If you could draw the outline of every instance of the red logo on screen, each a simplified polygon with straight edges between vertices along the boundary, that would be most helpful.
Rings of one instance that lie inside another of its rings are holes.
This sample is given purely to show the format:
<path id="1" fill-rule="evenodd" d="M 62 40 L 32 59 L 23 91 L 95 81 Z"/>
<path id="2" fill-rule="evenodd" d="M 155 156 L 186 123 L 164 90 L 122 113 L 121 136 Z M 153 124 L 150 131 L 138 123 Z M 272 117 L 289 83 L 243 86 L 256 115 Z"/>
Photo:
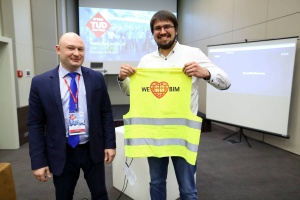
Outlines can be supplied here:
<path id="1" fill-rule="evenodd" d="M 161 98 L 168 92 L 169 88 L 169 87 L 168 83 L 163 81 L 164 82 L 155 82 L 157 81 L 150 83 L 150 89 L 154 96 L 158 97 L 156 98 Z"/>
<path id="2" fill-rule="evenodd" d="M 98 38 L 102 36 L 110 27 L 111 26 L 100 13 L 97 13 L 94 17 L 87 22 L 86 26 L 90 28 L 90 29 Z"/>

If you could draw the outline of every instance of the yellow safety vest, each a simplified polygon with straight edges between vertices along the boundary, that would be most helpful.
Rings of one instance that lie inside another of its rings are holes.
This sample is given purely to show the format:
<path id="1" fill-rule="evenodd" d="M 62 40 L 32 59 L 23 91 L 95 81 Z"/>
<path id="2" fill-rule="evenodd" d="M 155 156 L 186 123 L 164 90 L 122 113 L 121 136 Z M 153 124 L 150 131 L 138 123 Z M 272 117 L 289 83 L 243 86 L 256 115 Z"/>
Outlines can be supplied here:
<path id="1" fill-rule="evenodd" d="M 155 157 L 178 156 L 185 158 L 188 163 L 195 165 L 197 157 L 198 147 L 200 139 L 202 119 L 194 114 L 190 109 L 191 95 L 192 79 L 182 72 L 182 68 L 137 68 L 135 74 L 130 77 L 130 109 L 128 113 L 123 116 L 124 122 L 125 156 L 134 158 L 141 157 Z"/>

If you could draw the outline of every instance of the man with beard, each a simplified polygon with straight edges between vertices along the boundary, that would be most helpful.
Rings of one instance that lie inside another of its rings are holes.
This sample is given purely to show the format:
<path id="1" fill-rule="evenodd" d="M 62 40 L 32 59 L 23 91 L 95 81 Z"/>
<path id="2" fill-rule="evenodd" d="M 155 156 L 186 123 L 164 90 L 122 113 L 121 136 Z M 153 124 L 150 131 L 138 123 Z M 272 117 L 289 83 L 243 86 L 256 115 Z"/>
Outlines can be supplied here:
<path id="1" fill-rule="evenodd" d="M 198 111 L 198 89 L 199 81 L 203 80 L 203 79 L 213 86 L 218 89 L 224 90 L 229 88 L 231 83 L 226 73 L 211 62 L 200 49 L 179 44 L 179 43 L 176 39 L 178 28 L 178 22 L 174 14 L 165 10 L 161 10 L 154 14 L 150 22 L 151 31 L 158 47 L 158 50 L 142 57 L 137 67 L 138 68 L 175 68 L 182 67 L 182 70 L 187 76 L 192 77 L 192 83 L 190 108 L 194 115 L 196 115 Z M 169 157 L 172 159 L 173 164 L 177 180 L 179 186 L 180 196 L 181 200 L 194 199 L 198 199 L 197 189 L 194 176 L 196 172 L 196 164 L 190 164 L 187 160 L 180 156 L 175 156 L 160 157 L 150 156 L 148 159 L 150 175 L 150 195 L 153 200 L 166 200 L 166 182 Z M 129 96 L 130 86 L 130 78 L 137 70 L 133 67 L 123 63 L 118 76 L 118 80 L 120 87 L 125 94 Z"/>

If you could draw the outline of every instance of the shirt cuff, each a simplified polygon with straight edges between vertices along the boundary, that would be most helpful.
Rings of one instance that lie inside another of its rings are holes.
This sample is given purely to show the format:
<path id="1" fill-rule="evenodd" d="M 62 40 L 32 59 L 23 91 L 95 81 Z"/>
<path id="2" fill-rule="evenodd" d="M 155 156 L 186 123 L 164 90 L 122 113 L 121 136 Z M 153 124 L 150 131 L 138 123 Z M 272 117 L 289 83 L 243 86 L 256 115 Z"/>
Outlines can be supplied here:
<path id="1" fill-rule="evenodd" d="M 129 82 L 129 78 L 127 77 L 123 80 L 119 80 L 119 79 L 117 75 L 117 80 L 120 87 L 122 88 L 125 83 L 125 85 Z"/>

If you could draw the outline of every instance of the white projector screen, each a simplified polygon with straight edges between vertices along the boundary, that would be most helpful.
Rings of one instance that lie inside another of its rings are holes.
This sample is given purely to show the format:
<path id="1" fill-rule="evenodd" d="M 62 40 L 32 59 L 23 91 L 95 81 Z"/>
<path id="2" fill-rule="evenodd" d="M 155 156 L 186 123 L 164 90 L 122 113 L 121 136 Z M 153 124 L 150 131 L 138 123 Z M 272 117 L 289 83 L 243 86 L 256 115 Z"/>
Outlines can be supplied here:
<path id="1" fill-rule="evenodd" d="M 98 62 L 103 63 L 103 70 L 105 70 L 107 74 L 118 74 L 121 65 L 125 63 L 136 67 L 141 57 L 146 54 L 155 51 L 157 47 L 150 30 L 150 20 L 154 13 L 160 10 L 165 9 L 170 11 L 177 15 L 177 0 L 125 0 L 114 0 L 110 1 L 106 0 L 79 0 L 79 34 L 82 38 L 86 47 L 85 60 L 84 65 L 89 67 L 91 62 Z"/>
<path id="2" fill-rule="evenodd" d="M 232 82 L 231 87 L 227 90 L 221 91 L 216 89 L 209 85 L 207 89 L 206 112 L 206 117 L 211 120 L 236 126 L 260 131 L 284 137 L 288 137 L 288 128 L 290 104 L 297 39 L 297 37 L 292 38 L 278 39 L 234 44 L 216 45 L 208 46 L 208 57 L 218 66 L 227 72 Z"/>

